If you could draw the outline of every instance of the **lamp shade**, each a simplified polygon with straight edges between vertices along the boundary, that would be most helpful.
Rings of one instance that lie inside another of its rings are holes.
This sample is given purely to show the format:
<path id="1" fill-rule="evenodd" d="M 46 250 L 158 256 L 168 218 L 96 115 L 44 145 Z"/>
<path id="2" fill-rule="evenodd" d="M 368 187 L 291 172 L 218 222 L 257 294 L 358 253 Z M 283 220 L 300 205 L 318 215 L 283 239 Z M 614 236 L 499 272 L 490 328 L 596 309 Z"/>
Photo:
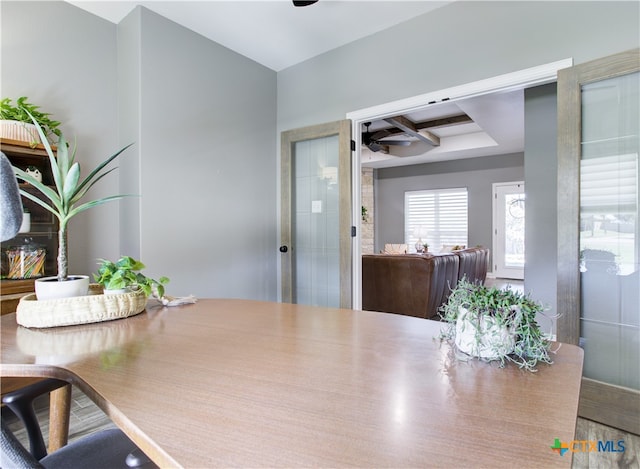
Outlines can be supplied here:
<path id="1" fill-rule="evenodd" d="M 414 227 L 413 232 L 413 236 L 420 239 L 425 238 L 427 237 L 428 233 L 428 232 L 425 226 L 421 225 L 418 225 Z"/>

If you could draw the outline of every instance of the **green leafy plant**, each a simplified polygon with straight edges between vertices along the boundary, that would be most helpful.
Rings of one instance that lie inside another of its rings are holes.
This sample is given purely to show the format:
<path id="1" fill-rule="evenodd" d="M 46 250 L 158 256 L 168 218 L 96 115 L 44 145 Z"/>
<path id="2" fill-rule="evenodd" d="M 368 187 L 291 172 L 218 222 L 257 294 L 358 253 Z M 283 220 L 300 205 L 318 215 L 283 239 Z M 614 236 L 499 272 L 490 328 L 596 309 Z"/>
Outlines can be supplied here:
<path id="1" fill-rule="evenodd" d="M 59 138 L 62 134 L 59 128 L 60 122 L 53 120 L 49 117 L 50 113 L 41 112 L 39 106 L 32 104 L 27 101 L 28 97 L 18 97 L 15 106 L 10 98 L 3 98 L 0 102 L 0 119 L 5 120 L 12 120 L 31 124 L 34 119 L 42 128 L 47 137 L 54 135 Z"/>
<path id="2" fill-rule="evenodd" d="M 364 222 L 368 222 L 368 211 L 366 207 L 365 206 L 361 206 L 361 213 L 362 221 Z"/>
<path id="3" fill-rule="evenodd" d="M 88 176 L 82 179 L 80 164 L 75 159 L 76 147 L 70 153 L 64 136 L 60 134 L 57 150 L 57 158 L 45 136 L 43 128 L 32 115 L 32 121 L 36 126 L 47 153 L 55 186 L 50 187 L 37 180 L 20 168 L 14 167 L 14 171 L 17 178 L 32 185 L 40 192 L 41 196 L 33 194 L 24 189 L 20 189 L 21 195 L 39 205 L 51 213 L 59 220 L 59 233 L 57 262 L 58 270 L 58 281 L 65 281 L 68 277 L 68 222 L 77 214 L 94 207 L 129 196 L 130 195 L 114 195 L 86 202 L 80 202 L 92 186 L 116 168 L 104 169 L 132 144 L 126 146 L 102 162 L 90 172 Z M 26 114 L 31 115 L 29 111 L 25 110 Z"/>
<path id="4" fill-rule="evenodd" d="M 537 362 L 552 363 L 549 353 L 551 343 L 549 337 L 541 331 L 536 319 L 537 315 L 543 313 L 545 309 L 542 304 L 531 299 L 529 295 L 510 289 L 500 289 L 472 283 L 464 278 L 458 282 L 457 286 L 452 290 L 447 302 L 440 307 L 440 316 L 446 324 L 441 333 L 440 339 L 454 341 L 461 330 L 459 320 L 463 314 L 474 324 L 475 340 L 479 348 L 483 342 L 480 323 L 485 322 L 505 327 L 514 342 L 513 350 L 507 353 L 500 349 L 496 349 L 495 358 L 503 367 L 508 360 L 530 371 L 535 371 Z"/>
<path id="5" fill-rule="evenodd" d="M 129 256 L 122 256 L 118 261 L 114 262 L 100 258 L 100 266 L 98 272 L 94 276 L 95 281 L 106 289 L 112 290 L 125 289 L 142 289 L 147 296 L 156 296 L 161 299 L 164 295 L 165 289 L 164 285 L 169 282 L 169 278 L 163 276 L 156 280 L 146 276 L 140 272 L 146 267 L 142 262 Z"/>

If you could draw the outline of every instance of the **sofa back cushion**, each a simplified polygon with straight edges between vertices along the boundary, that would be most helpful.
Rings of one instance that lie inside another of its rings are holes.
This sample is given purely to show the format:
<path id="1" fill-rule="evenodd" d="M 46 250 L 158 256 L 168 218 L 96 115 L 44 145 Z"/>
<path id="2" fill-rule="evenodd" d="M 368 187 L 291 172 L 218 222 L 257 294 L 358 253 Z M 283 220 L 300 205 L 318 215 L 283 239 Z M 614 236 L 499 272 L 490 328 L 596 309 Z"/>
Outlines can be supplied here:
<path id="1" fill-rule="evenodd" d="M 427 317 L 430 298 L 431 280 L 434 264 L 428 256 L 412 255 L 395 255 L 373 254 L 362 256 L 362 289 L 363 309 L 371 311 L 388 312 L 423 318 Z"/>
<path id="2" fill-rule="evenodd" d="M 458 281 L 459 261 L 460 257 L 453 253 L 438 254 L 432 258 L 434 264 L 431 290 L 428 308 L 429 314 L 426 318 L 439 319 L 439 307 L 446 302 L 451 292 L 451 289 L 455 287 Z"/>
<path id="3" fill-rule="evenodd" d="M 438 319 L 438 309 L 448 298 L 452 287 L 457 283 L 459 259 L 455 253 L 433 255 L 393 255 L 375 254 L 362 256 L 362 298 L 364 310 L 387 312 L 429 319 Z"/>
<path id="4" fill-rule="evenodd" d="M 382 253 L 387 254 L 406 254 L 408 250 L 408 248 L 407 244 L 385 244 L 384 252 Z"/>
<path id="5" fill-rule="evenodd" d="M 465 276 L 470 283 L 484 284 L 487 274 L 490 249 L 477 247 L 454 252 L 460 258 L 458 274 L 458 280 L 461 280 Z"/>

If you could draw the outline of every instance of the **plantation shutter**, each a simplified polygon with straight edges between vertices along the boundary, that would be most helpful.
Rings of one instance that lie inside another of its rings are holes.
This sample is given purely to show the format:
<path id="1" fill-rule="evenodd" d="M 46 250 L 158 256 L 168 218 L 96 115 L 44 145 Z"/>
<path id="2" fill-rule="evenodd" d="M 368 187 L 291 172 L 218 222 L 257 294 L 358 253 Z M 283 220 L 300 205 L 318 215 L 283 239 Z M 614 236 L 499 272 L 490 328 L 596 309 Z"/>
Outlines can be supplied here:
<path id="1" fill-rule="evenodd" d="M 430 246 L 430 251 L 439 252 L 443 246 L 467 245 L 468 231 L 468 197 L 466 188 L 451 188 L 447 189 L 412 191 L 405 192 L 405 242 L 408 246 L 410 252 L 415 252 L 415 245 L 419 237 Z"/>

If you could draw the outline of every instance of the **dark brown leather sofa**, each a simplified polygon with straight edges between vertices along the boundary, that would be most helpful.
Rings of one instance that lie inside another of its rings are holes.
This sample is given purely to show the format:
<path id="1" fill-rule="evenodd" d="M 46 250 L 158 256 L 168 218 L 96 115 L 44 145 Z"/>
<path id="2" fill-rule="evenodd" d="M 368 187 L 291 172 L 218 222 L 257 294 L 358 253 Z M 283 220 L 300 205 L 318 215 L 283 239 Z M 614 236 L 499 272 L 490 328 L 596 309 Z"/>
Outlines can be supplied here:
<path id="1" fill-rule="evenodd" d="M 450 253 L 421 255 L 417 254 L 375 254 L 362 256 L 362 298 L 364 310 L 394 313 L 429 319 L 438 319 L 438 309 L 447 299 L 452 287 L 456 285 L 459 279 L 466 276 L 469 281 L 483 283 L 486 277 L 489 249 L 473 248 Z"/>

